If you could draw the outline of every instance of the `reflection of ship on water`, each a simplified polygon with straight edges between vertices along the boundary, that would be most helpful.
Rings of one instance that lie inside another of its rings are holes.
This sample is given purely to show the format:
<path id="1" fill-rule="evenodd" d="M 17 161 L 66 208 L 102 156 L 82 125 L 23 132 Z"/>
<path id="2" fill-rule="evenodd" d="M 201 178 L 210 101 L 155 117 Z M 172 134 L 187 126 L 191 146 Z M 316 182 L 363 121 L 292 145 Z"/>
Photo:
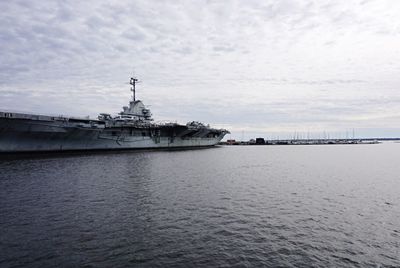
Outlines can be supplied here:
<path id="1" fill-rule="evenodd" d="M 150 148 L 182 148 L 214 146 L 229 132 L 224 129 L 216 129 L 194 121 L 183 125 L 175 123 L 153 123 L 152 115 L 150 111 L 140 100 L 136 100 L 135 92 L 137 79 L 131 78 L 130 83 L 132 87 L 132 99 L 119 115 L 114 117 L 109 114 L 100 114 L 98 119 L 80 118 L 67 117 L 8 112 L 0 112 L 0 152 L 25 152 L 48 151 L 83 150 L 129 149 Z"/>

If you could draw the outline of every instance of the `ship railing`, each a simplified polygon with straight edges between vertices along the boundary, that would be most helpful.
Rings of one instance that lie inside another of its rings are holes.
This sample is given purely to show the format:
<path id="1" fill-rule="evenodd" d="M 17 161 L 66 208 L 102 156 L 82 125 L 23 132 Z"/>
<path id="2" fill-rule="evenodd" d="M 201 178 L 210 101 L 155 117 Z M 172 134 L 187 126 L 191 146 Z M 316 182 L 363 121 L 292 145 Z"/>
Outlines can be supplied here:
<path id="1" fill-rule="evenodd" d="M 42 113 L 28 112 L 20 110 L 10 109 L 5 109 L 0 111 L 0 114 L 11 114 L 13 118 L 13 116 L 27 118 L 34 118 L 38 117 L 41 118 L 45 118 L 55 120 L 65 120 L 72 119 L 83 120 L 98 121 L 98 119 L 94 119 L 89 116 L 75 116 L 59 114 L 48 113 L 44 114 Z"/>
<path id="2" fill-rule="evenodd" d="M 114 126 L 121 127 L 137 127 L 148 128 L 154 126 L 154 124 L 150 122 L 139 121 L 135 120 L 127 120 L 123 121 L 117 120 L 119 121 L 113 120 L 107 120 L 106 123 L 107 126 L 111 126 L 116 127 Z"/>
<path id="3" fill-rule="evenodd" d="M 174 126 L 178 125 L 177 121 L 161 120 L 154 122 L 155 125 L 164 126 Z"/>

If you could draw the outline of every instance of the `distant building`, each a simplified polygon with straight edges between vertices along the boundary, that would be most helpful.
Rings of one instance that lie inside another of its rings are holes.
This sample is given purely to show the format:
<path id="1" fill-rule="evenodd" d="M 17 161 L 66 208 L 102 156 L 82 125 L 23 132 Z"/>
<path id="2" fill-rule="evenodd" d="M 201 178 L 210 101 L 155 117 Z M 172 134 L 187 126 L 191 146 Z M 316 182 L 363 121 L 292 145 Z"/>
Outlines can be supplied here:
<path id="1" fill-rule="evenodd" d="M 265 145 L 265 141 L 264 138 L 256 138 L 255 144 L 256 143 L 258 145 Z"/>

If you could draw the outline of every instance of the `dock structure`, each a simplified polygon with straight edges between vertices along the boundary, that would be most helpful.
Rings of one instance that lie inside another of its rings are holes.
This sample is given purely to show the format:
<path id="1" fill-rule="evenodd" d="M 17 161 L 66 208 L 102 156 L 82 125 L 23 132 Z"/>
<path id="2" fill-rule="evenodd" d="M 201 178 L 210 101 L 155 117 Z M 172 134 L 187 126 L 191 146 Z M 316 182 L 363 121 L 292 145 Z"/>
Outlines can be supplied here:
<path id="1" fill-rule="evenodd" d="M 243 141 L 229 140 L 226 142 L 220 142 L 221 145 L 323 145 L 344 144 L 376 144 L 380 143 L 380 138 L 374 139 L 298 139 L 276 140 L 267 140 L 263 138 L 255 138 L 257 139 L 252 139 L 248 141 Z"/>

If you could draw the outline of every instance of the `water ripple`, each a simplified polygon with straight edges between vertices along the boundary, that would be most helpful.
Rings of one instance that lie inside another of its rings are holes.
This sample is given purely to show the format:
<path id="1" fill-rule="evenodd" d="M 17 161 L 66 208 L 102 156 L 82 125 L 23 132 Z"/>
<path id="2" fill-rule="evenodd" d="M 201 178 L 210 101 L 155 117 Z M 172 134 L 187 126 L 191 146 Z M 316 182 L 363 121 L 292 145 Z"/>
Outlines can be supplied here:
<path id="1" fill-rule="evenodd" d="M 45 267 L 68 266 L 91 267 L 216 267 L 400 267 L 400 228 L 399 168 L 396 157 L 390 157 L 399 153 L 399 144 L 384 145 L 344 146 L 303 146 L 225 147 L 211 150 L 76 155 L 64 157 L 53 156 L 31 159 L 0 160 L 0 227 L 3 232 L 0 238 L 0 267 Z"/>

